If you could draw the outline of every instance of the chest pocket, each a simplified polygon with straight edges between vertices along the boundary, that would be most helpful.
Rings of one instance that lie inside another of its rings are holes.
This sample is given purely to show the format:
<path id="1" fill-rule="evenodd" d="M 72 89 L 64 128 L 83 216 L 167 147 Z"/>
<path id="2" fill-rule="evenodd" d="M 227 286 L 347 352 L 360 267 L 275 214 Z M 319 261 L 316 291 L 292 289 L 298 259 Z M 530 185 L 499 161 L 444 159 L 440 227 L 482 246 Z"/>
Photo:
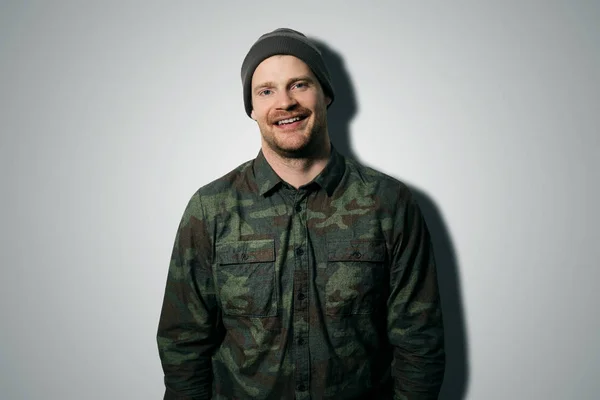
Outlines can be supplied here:
<path id="1" fill-rule="evenodd" d="M 274 243 L 273 239 L 233 242 L 217 244 L 216 253 L 218 265 L 216 275 L 217 286 L 223 312 L 228 315 L 236 316 L 265 317 L 277 315 L 277 306 L 278 300 L 275 276 L 275 254 Z"/>
<path id="2" fill-rule="evenodd" d="M 384 279 L 385 241 L 363 240 L 349 240 L 347 241 L 335 241 L 327 243 L 327 261 L 325 289 L 326 313 L 333 316 L 339 316 L 361 314 L 370 314 L 382 305 L 385 284 Z"/>

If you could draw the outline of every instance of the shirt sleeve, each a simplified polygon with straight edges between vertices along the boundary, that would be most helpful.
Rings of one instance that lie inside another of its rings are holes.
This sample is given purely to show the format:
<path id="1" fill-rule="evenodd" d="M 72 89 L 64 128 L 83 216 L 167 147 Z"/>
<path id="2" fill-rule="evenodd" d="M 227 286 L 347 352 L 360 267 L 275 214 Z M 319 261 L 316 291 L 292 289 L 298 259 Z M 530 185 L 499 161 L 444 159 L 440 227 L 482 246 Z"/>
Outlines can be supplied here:
<path id="1" fill-rule="evenodd" d="M 164 400 L 189 400 L 210 399 L 212 395 L 212 371 L 211 356 L 220 343 L 219 324 L 221 317 L 217 305 L 212 274 L 212 242 L 203 213 L 199 195 L 197 192 L 189 202 L 179 225 L 171 257 L 157 335 L 158 348 L 164 374 L 165 391 Z"/>
<path id="2" fill-rule="evenodd" d="M 434 255 L 429 233 L 418 205 L 409 193 L 397 211 L 395 222 L 396 235 L 390 267 L 390 289 L 388 301 L 388 336 L 393 349 L 392 375 L 394 380 L 394 400 L 422 400 L 437 399 L 443 379 L 445 364 L 444 337 L 442 315 Z"/>

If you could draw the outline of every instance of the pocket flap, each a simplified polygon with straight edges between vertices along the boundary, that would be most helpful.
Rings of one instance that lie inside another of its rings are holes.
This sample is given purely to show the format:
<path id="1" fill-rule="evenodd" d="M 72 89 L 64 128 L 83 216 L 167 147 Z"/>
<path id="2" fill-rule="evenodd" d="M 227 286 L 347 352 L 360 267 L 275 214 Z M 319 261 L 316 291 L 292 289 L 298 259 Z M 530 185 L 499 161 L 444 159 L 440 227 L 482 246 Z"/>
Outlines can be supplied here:
<path id="1" fill-rule="evenodd" d="M 328 261 L 354 261 L 377 262 L 384 262 L 386 253 L 385 241 L 381 240 L 345 240 L 343 241 L 331 241 L 327 243 L 328 251 Z"/>
<path id="2" fill-rule="evenodd" d="M 216 248 L 217 260 L 221 265 L 232 264 L 239 264 L 265 262 L 272 262 L 275 260 L 274 239 L 266 239 L 264 240 L 258 240 L 234 242 L 230 242 L 217 244 Z"/>

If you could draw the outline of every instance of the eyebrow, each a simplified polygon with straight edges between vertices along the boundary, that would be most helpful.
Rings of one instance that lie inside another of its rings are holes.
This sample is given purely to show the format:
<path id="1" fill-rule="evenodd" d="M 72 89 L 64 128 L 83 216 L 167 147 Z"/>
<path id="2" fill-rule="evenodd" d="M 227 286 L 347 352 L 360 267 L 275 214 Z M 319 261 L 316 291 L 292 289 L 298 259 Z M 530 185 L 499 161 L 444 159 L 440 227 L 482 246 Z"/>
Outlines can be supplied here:
<path id="1" fill-rule="evenodd" d="M 291 83 L 301 81 L 306 81 L 310 83 L 314 83 L 315 81 L 311 76 L 307 75 L 302 75 L 302 76 L 291 78 L 286 82 L 286 86 L 289 86 Z M 270 88 L 278 86 L 273 82 L 271 81 L 267 81 L 269 82 L 265 82 L 258 85 L 253 88 L 253 92 L 256 93 L 260 90 L 266 88 Z"/>

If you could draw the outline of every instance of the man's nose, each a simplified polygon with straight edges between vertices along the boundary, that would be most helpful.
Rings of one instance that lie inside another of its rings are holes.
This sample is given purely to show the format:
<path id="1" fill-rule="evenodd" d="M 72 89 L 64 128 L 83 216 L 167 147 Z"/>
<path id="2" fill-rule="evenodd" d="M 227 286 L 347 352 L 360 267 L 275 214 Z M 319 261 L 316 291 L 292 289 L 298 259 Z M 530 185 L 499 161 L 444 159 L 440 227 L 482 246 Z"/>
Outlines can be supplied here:
<path id="1" fill-rule="evenodd" d="M 297 103 L 296 99 L 286 90 L 278 92 L 278 96 L 277 101 L 277 105 L 279 109 L 289 109 L 295 106 Z"/>

